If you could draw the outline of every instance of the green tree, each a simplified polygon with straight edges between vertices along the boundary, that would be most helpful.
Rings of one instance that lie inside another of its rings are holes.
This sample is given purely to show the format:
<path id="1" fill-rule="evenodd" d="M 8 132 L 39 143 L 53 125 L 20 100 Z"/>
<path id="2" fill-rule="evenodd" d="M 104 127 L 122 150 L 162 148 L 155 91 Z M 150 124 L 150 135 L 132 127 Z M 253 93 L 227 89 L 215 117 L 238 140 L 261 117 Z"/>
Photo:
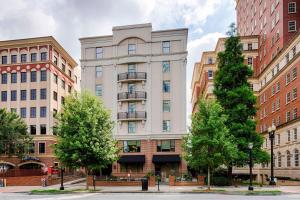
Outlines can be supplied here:
<path id="1" fill-rule="evenodd" d="M 223 114 L 223 110 L 221 106 L 216 102 L 204 100 L 200 100 L 198 104 L 198 112 L 195 113 L 192 118 L 192 123 L 191 130 L 189 134 L 184 140 L 183 146 L 185 154 L 185 158 L 189 166 L 194 169 L 199 171 L 201 169 L 206 168 L 208 172 L 207 176 L 208 182 L 208 189 L 210 190 L 210 178 L 212 171 L 222 165 L 226 165 L 232 160 L 236 157 L 236 147 L 233 142 L 231 137 L 228 133 L 225 123 L 227 119 L 227 116 Z"/>
<path id="2" fill-rule="evenodd" d="M 229 133 L 234 137 L 234 141 L 238 149 L 238 156 L 228 169 L 230 178 L 231 180 L 232 169 L 232 165 L 239 166 L 243 166 L 248 163 L 249 157 L 248 153 L 249 151 L 248 146 L 249 142 L 253 142 L 253 154 L 254 162 L 259 163 L 267 161 L 269 156 L 266 152 L 261 149 L 263 142 L 263 137 L 256 132 L 256 124 L 255 117 L 257 109 L 256 106 L 256 97 L 250 87 L 248 80 L 252 75 L 253 71 L 249 66 L 244 64 L 244 57 L 242 54 L 242 46 L 240 42 L 240 38 L 236 35 L 236 29 L 234 24 L 232 24 L 228 33 L 229 37 L 225 40 L 225 51 L 218 53 L 218 69 L 214 81 L 214 87 L 215 85 L 214 93 L 220 105 L 224 108 L 224 112 L 228 117 L 226 124 L 229 130 Z"/>
<path id="3" fill-rule="evenodd" d="M 58 121 L 55 127 L 55 131 L 58 136 L 58 142 L 55 146 L 55 154 L 65 167 L 74 168 L 84 167 L 86 172 L 87 179 L 90 171 L 94 169 L 103 169 L 118 159 L 118 149 L 112 134 L 113 126 L 114 125 L 109 112 L 99 100 L 94 96 L 87 92 L 84 92 L 80 94 L 74 94 L 67 97 L 65 103 L 62 108 L 62 110 L 56 117 Z M 86 187 L 88 190 L 88 182 L 86 182 Z"/>
<path id="4" fill-rule="evenodd" d="M 0 154 L 7 153 L 9 156 L 16 155 L 19 157 L 21 157 L 25 154 L 31 139 L 28 134 L 27 130 L 27 126 L 23 119 L 20 118 L 16 113 L 12 112 L 7 112 L 6 109 L 0 109 Z"/>

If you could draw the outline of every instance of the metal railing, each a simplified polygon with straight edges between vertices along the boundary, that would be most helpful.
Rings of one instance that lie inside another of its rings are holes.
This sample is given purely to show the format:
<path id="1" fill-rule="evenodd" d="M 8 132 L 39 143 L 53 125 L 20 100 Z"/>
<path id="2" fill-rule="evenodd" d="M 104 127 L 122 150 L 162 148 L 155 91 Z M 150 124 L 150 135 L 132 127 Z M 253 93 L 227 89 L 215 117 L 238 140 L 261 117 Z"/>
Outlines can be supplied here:
<path id="1" fill-rule="evenodd" d="M 129 80 L 145 80 L 147 78 L 147 74 L 144 72 L 126 72 L 128 73 L 124 73 L 118 74 L 118 81 Z"/>
<path id="2" fill-rule="evenodd" d="M 147 96 L 146 92 L 138 91 L 134 92 L 126 92 L 118 93 L 118 100 L 127 100 L 142 99 L 146 99 L 147 97 Z"/>
<path id="3" fill-rule="evenodd" d="M 144 111 L 137 111 L 135 112 L 119 112 L 118 114 L 118 118 L 119 120 L 134 119 L 146 119 L 147 113 Z"/>

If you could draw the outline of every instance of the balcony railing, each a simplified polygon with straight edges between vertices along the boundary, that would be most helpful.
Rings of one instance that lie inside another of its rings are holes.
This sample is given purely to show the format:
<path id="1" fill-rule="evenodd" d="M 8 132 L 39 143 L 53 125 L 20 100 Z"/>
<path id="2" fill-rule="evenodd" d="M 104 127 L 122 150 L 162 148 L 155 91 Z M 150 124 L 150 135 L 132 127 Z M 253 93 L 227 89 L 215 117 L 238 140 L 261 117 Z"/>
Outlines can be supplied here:
<path id="1" fill-rule="evenodd" d="M 118 93 L 118 100 L 122 101 L 127 100 L 144 100 L 148 97 L 147 96 L 146 92 L 138 91 L 134 92 L 128 92 Z"/>
<path id="2" fill-rule="evenodd" d="M 148 75 L 144 72 L 127 72 L 129 73 L 124 73 L 118 74 L 118 81 L 136 80 L 146 80 L 147 76 Z"/>
<path id="3" fill-rule="evenodd" d="M 139 111 L 135 112 L 119 112 L 118 115 L 118 120 L 145 120 L 147 116 L 147 113 L 144 111 Z"/>

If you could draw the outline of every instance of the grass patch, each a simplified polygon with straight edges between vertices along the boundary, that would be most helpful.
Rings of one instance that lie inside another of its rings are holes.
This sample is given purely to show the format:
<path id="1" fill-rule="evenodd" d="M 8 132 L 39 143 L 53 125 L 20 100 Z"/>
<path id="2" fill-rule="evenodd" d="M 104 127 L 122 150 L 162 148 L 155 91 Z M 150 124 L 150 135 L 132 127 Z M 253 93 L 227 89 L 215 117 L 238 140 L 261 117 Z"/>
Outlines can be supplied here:
<path id="1" fill-rule="evenodd" d="M 91 189 L 88 190 L 84 189 L 77 189 L 67 190 L 51 189 L 42 189 L 38 190 L 33 190 L 29 193 L 32 194 L 61 194 L 78 193 L 89 193 L 102 191 L 99 189 L 95 189 L 97 190 Z"/>
<path id="2" fill-rule="evenodd" d="M 281 191 L 277 190 L 261 190 L 247 191 L 249 190 L 243 191 L 229 191 L 222 189 L 215 189 L 209 190 L 205 189 L 207 190 L 193 190 L 193 192 L 200 193 L 216 193 L 232 195 L 243 195 L 264 196 L 264 195 L 267 196 L 281 195 L 282 193 Z"/>

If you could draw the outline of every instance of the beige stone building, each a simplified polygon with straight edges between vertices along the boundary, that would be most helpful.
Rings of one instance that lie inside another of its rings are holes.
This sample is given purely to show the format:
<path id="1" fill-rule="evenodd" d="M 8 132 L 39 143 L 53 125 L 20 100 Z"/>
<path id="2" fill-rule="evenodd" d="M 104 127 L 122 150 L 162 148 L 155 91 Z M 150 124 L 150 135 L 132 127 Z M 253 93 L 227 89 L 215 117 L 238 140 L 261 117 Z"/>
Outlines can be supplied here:
<path id="1" fill-rule="evenodd" d="M 143 176 L 148 172 L 159 172 L 164 179 L 172 172 L 181 173 L 186 171 L 186 165 L 181 156 L 181 139 L 186 133 L 186 85 L 187 29 L 181 29 L 153 31 L 151 24 L 137 24 L 139 25 L 119 26 L 112 29 L 113 35 L 81 38 L 81 57 L 82 79 L 81 85 L 83 90 L 89 90 L 104 101 L 105 106 L 111 110 L 112 117 L 115 122 L 114 136 L 122 149 L 120 160 L 112 165 L 113 176 L 126 176 L 130 174 L 134 176 Z"/>
<path id="2" fill-rule="evenodd" d="M 5 108 L 9 111 L 18 113 L 25 121 L 28 125 L 28 131 L 33 137 L 33 142 L 29 148 L 25 158 L 7 157 L 4 151 L 0 158 L 0 167 L 29 169 L 54 166 L 59 165 L 53 154 L 52 146 L 56 141 L 56 136 L 53 134 L 54 116 L 60 109 L 63 103 L 65 97 L 78 88 L 77 82 L 78 76 L 75 70 L 77 63 L 55 39 L 51 37 L 44 37 L 14 40 L 4 41 L 0 41 L 0 108 Z"/>

